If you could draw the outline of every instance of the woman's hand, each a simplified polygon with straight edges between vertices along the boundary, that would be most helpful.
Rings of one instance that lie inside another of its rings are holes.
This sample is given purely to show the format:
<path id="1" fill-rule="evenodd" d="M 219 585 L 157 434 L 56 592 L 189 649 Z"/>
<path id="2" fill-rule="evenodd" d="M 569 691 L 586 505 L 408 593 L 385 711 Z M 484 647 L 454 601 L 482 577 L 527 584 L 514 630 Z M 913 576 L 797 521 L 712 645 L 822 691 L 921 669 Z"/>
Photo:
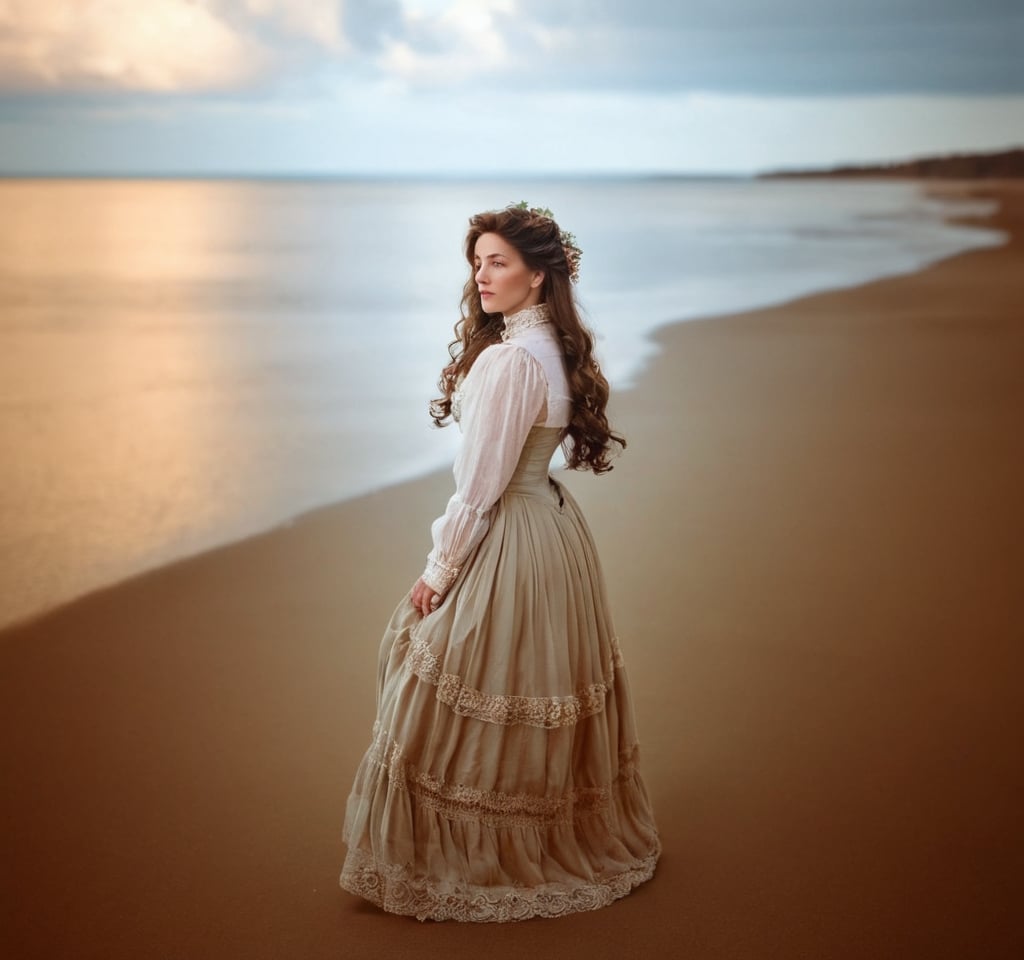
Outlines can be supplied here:
<path id="1" fill-rule="evenodd" d="M 411 592 L 411 599 L 415 608 L 425 617 L 434 611 L 440 605 L 442 597 L 428 586 L 421 577 L 415 584 Z"/>

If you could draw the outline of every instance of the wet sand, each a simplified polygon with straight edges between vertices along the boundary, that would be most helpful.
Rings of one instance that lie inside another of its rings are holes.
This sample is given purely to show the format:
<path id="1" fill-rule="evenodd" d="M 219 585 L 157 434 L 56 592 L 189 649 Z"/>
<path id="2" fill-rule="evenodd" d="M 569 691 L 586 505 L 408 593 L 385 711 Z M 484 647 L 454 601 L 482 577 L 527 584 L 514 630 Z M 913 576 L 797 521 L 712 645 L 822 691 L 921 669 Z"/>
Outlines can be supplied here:
<path id="1" fill-rule="evenodd" d="M 1024 186 L 966 187 L 1002 199 L 994 224 L 1014 234 L 1010 245 L 956 256 L 919 273 L 802 299 L 779 307 L 666 328 L 659 353 L 636 389 L 616 396 L 613 415 L 630 444 L 611 476 L 566 478 L 589 517 L 602 557 L 638 711 L 644 769 L 666 848 L 654 880 L 603 911 L 512 925 L 425 924 L 383 914 L 337 887 L 344 802 L 373 721 L 376 650 L 390 611 L 421 570 L 432 520 L 451 493 L 448 472 L 305 515 L 288 526 L 132 579 L 0 634 L 0 729 L 3 740 L 1 951 L 10 958 L 246 958 L 684 957 L 689 958 L 1005 958 L 1024 956 L 1024 830 L 1024 696 Z"/>

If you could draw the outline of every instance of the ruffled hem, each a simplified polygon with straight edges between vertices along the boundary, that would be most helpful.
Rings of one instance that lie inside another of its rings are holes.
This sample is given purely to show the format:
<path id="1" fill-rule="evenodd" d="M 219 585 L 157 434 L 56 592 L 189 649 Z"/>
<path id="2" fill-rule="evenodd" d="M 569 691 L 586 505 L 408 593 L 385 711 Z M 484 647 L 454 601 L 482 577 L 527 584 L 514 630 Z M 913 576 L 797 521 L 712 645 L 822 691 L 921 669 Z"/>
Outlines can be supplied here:
<path id="1" fill-rule="evenodd" d="M 447 783 L 416 770 L 403 760 L 399 746 L 381 733 L 358 770 L 342 836 L 349 849 L 341 873 L 340 886 L 391 912 L 424 919 L 504 922 L 538 916 L 549 917 L 604 907 L 652 876 L 661 845 L 637 765 L 637 748 L 622 750 L 618 775 L 603 785 L 575 787 L 558 796 L 502 793 L 458 783 Z"/>
<path id="2" fill-rule="evenodd" d="M 387 912 L 414 917 L 420 921 L 511 922 L 535 918 L 551 918 L 602 908 L 623 897 L 653 876 L 661 848 L 657 845 L 651 853 L 615 875 L 573 885 L 549 884 L 531 887 L 484 887 L 449 883 L 443 884 L 412 877 L 405 867 L 381 862 L 363 851 L 351 850 L 339 881 L 342 888 L 373 903 Z"/>

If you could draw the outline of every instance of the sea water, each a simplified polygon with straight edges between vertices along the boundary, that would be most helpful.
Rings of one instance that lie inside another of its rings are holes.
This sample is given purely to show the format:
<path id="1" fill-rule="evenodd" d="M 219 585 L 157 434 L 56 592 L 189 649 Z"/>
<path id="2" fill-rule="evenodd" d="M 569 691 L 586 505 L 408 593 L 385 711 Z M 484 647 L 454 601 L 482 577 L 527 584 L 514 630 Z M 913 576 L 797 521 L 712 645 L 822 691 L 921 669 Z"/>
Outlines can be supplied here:
<path id="1" fill-rule="evenodd" d="M 650 333 L 667 323 L 731 312 L 909 271 L 954 253 L 1003 241 L 994 231 L 949 224 L 946 217 L 988 213 L 988 203 L 935 199 L 908 182 L 620 179 L 507 182 L 292 180 L 0 180 L 0 536 L 0 626 L 134 573 L 277 525 L 312 507 L 352 497 L 450 464 L 458 441 L 456 429 L 436 430 L 426 416 L 469 271 L 461 248 L 469 214 L 523 200 L 551 208 L 584 250 L 579 295 L 613 389 L 635 384 L 653 350 Z"/>

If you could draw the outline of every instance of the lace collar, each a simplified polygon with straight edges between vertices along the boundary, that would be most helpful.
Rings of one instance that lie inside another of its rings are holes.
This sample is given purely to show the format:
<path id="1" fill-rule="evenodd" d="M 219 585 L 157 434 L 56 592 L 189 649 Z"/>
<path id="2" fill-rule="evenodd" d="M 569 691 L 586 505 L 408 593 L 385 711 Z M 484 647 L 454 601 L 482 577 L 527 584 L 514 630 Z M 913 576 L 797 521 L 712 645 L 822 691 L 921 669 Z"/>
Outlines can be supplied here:
<path id="1" fill-rule="evenodd" d="M 530 328 L 551 322 L 546 302 L 522 309 L 509 316 L 504 317 L 505 325 L 500 338 L 505 341 Z"/>

